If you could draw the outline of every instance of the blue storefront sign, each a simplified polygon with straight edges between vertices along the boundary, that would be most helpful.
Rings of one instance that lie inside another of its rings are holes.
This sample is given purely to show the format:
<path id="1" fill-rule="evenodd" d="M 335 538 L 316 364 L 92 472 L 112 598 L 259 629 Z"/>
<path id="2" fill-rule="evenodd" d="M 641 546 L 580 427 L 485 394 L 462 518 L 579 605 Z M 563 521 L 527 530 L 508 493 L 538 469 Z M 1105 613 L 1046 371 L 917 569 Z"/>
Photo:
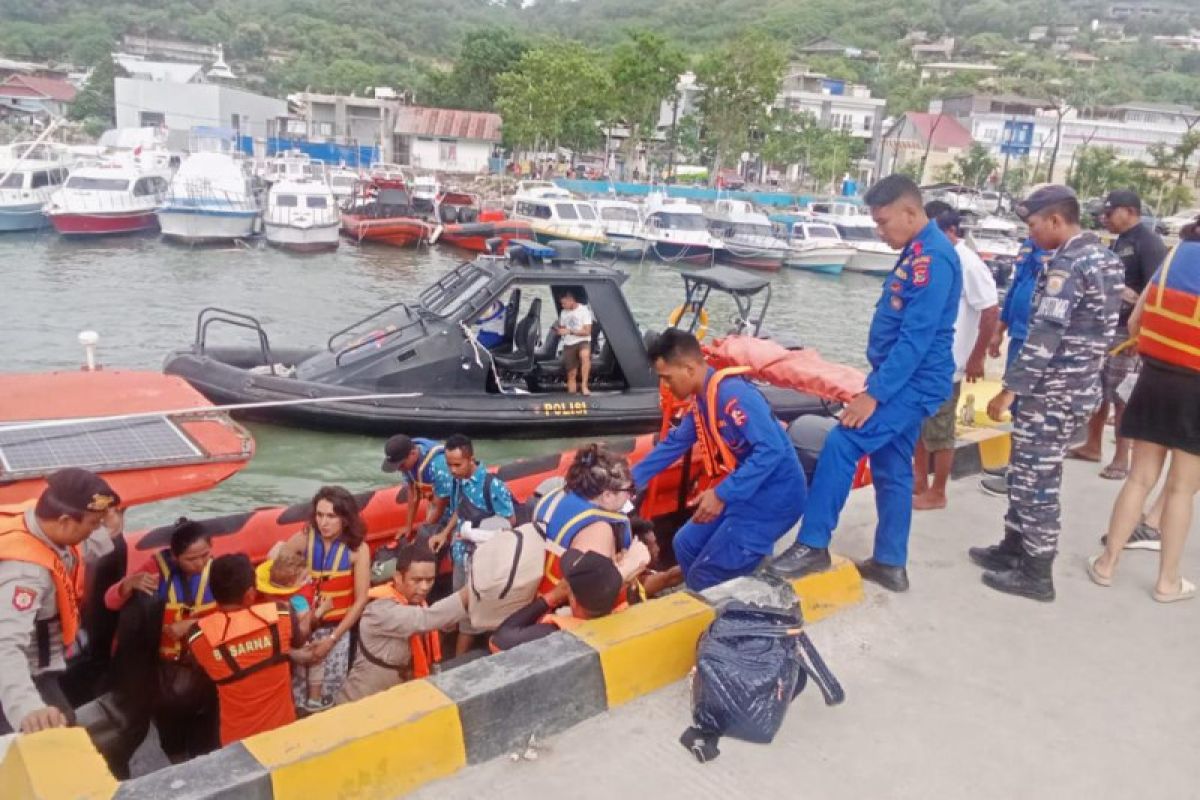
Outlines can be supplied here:
<path id="1" fill-rule="evenodd" d="M 1034 123 L 1011 120 L 1007 120 L 1004 125 L 1000 149 L 1002 153 L 1014 156 L 1027 156 L 1030 152 L 1032 147 L 1034 130 Z"/>

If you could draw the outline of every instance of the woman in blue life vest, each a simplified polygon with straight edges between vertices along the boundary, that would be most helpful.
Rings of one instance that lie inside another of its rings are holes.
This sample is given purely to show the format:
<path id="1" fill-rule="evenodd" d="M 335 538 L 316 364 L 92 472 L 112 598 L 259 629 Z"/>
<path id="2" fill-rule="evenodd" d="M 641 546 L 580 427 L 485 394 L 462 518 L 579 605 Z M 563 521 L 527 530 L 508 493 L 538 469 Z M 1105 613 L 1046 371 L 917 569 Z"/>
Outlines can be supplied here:
<path id="1" fill-rule="evenodd" d="M 566 474 L 564 486 L 544 496 L 534 509 L 534 522 L 552 545 L 548 550 L 541 591 L 548 591 L 562 580 L 558 554 L 568 549 L 597 552 L 614 560 L 631 546 L 632 540 L 629 518 L 620 510 L 630 501 L 634 486 L 628 462 L 622 457 L 611 452 L 603 444 L 593 443 L 579 450 Z"/>

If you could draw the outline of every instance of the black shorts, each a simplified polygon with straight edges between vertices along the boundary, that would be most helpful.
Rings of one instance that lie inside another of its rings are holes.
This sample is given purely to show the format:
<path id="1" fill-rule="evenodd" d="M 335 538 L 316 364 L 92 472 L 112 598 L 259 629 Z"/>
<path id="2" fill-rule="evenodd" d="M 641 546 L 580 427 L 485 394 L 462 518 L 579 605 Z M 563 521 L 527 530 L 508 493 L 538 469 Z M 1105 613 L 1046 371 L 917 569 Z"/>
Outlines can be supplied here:
<path id="1" fill-rule="evenodd" d="M 1120 435 L 1125 438 L 1154 443 L 1168 448 L 1177 449 L 1200 456 L 1200 373 L 1147 358 L 1143 358 L 1142 368 L 1122 418 Z"/>

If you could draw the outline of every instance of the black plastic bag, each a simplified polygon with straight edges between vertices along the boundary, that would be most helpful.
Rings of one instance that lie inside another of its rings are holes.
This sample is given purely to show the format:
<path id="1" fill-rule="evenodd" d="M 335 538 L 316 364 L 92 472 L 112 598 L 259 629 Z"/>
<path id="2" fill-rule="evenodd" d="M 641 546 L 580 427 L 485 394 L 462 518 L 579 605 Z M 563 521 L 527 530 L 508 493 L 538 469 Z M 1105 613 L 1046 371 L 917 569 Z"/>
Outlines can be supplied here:
<path id="1" fill-rule="evenodd" d="M 798 607 L 783 609 L 747 604 L 735 601 L 721 608 L 715 620 L 701 638 L 692 688 L 693 726 L 685 736 L 684 742 L 702 762 L 716 755 L 715 739 L 724 735 L 759 743 L 770 743 L 782 724 L 791 701 L 804 689 L 810 675 L 821 690 L 829 706 L 844 700 L 844 692 L 802 630 L 802 618 Z"/>

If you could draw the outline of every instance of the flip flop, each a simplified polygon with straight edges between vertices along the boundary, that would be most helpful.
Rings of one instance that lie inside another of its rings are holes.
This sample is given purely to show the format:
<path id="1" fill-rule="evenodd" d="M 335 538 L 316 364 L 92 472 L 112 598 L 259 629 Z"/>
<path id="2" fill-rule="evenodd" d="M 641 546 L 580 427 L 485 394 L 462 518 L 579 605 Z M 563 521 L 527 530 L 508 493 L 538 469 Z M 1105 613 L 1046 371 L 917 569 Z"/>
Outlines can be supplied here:
<path id="1" fill-rule="evenodd" d="M 1119 466 L 1110 465 L 1103 468 L 1099 474 L 1101 478 L 1109 480 L 1126 480 L 1129 470 Z"/>
<path id="2" fill-rule="evenodd" d="M 1077 449 L 1070 449 L 1065 453 L 1065 458 L 1070 459 L 1079 460 L 1092 463 L 1099 463 L 1102 459 L 1099 457 L 1094 457 L 1082 455 Z"/>
<path id="3" fill-rule="evenodd" d="M 1165 594 L 1155 590 L 1152 595 L 1154 600 L 1160 603 L 1172 603 L 1195 598 L 1196 592 L 1196 586 L 1187 579 L 1181 579 L 1181 586 L 1180 591 L 1169 594 Z"/>
<path id="4" fill-rule="evenodd" d="M 1092 582 L 1101 587 L 1110 587 L 1112 583 L 1111 577 L 1105 577 L 1096 570 L 1096 563 L 1102 555 L 1095 555 L 1087 559 L 1086 565 L 1087 573 Z"/>

